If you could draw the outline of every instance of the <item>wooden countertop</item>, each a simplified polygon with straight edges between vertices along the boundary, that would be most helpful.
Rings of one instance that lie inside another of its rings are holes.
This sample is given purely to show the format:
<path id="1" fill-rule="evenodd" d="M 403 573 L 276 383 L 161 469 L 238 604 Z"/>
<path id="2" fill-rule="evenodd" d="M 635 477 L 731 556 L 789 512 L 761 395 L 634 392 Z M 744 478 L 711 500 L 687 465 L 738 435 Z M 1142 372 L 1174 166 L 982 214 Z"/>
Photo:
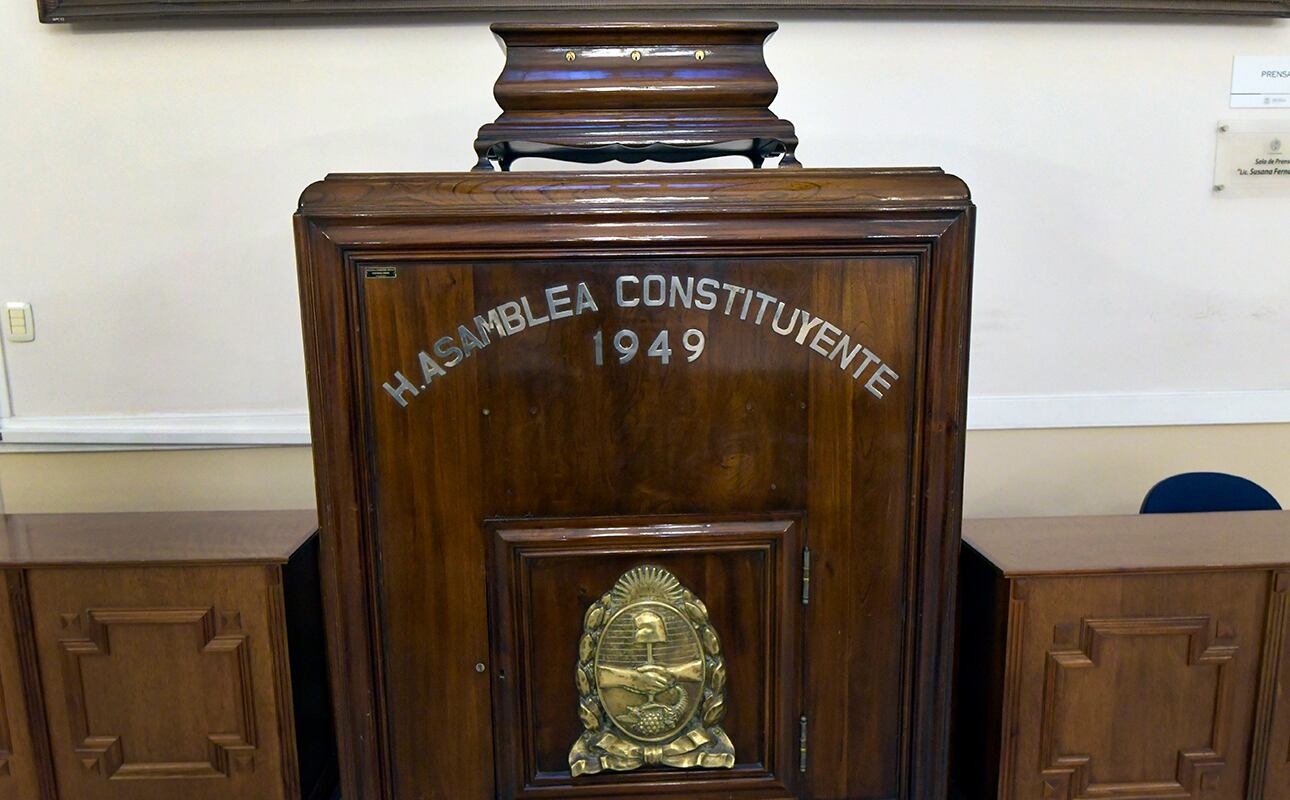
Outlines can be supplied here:
<path id="1" fill-rule="evenodd" d="M 963 540 L 1008 575 L 1195 570 L 1290 565 L 1290 511 L 1058 517 L 963 520 Z"/>
<path id="2" fill-rule="evenodd" d="M 318 527 L 315 510 L 277 511 L 160 512 L 6 515 L 0 523 L 0 567 L 25 567 L 45 565 L 241 563 L 284 563 Z"/>

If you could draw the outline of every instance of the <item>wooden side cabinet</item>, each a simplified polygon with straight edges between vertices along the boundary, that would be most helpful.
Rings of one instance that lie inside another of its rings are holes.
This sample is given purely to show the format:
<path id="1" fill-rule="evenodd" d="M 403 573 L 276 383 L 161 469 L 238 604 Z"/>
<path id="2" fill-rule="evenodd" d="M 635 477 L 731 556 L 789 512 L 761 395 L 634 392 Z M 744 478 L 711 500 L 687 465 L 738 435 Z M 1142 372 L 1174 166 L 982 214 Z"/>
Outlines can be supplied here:
<path id="1" fill-rule="evenodd" d="M 953 780 L 958 797 L 1039 800 L 1202 798 L 1209 800 L 1287 800 L 1290 796 L 1290 512 L 1235 513 L 967 521 L 964 528 Z"/>
<path id="2" fill-rule="evenodd" d="M 0 604 L 0 800 L 297 800 L 329 797 L 337 779 L 319 600 L 316 523 L 314 512 L 207 512 L 7 516 L 0 534 L 0 560 L 6 588 Z"/>

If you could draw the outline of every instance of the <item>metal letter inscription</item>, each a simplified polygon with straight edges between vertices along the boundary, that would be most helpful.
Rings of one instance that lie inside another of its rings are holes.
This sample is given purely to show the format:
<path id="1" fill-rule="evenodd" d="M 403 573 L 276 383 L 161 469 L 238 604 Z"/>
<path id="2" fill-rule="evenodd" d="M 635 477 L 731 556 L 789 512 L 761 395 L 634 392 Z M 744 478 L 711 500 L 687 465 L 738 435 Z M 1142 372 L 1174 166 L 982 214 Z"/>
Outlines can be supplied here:
<path id="1" fill-rule="evenodd" d="M 733 744 L 719 724 L 725 713 L 726 672 L 717 634 L 710 625 L 706 606 L 665 569 L 647 565 L 630 569 L 586 612 L 575 677 L 580 700 L 579 714 L 585 730 L 570 749 L 569 762 L 573 777 L 609 770 L 626 771 L 645 766 L 731 768 L 735 762 Z"/>

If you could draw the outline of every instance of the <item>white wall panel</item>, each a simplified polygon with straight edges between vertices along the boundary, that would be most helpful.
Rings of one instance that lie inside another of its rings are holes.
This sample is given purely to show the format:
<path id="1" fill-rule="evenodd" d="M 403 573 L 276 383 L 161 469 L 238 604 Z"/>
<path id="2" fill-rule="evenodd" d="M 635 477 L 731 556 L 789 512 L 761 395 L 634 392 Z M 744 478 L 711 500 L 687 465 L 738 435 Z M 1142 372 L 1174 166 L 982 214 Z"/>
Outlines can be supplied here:
<path id="1" fill-rule="evenodd" d="M 1220 118 L 1287 119 L 1290 112 L 1227 109 L 1233 55 L 1290 53 L 1290 24 L 1278 21 L 1201 22 L 1121 17 L 854 15 L 830 18 L 785 17 L 767 55 L 782 87 L 775 109 L 797 125 L 807 166 L 940 165 L 968 180 L 979 208 L 971 386 L 992 427 L 1089 424 L 1089 402 L 1097 425 L 1290 419 L 1290 406 L 1275 412 L 1290 385 L 1290 200 L 1215 198 L 1210 190 L 1216 124 Z M 471 165 L 474 130 L 497 114 L 490 89 L 503 58 L 484 21 L 428 18 L 334 23 L 261 22 L 117 27 L 39 26 L 28 3 L 0 4 L 0 95 L 0 300 L 30 300 L 37 319 L 37 341 L 5 347 L 14 419 L 82 418 L 173 415 L 257 418 L 303 411 L 305 396 L 290 218 L 299 190 L 328 171 L 456 170 Z M 1188 397 L 1181 405 L 1152 419 L 1152 397 Z"/>

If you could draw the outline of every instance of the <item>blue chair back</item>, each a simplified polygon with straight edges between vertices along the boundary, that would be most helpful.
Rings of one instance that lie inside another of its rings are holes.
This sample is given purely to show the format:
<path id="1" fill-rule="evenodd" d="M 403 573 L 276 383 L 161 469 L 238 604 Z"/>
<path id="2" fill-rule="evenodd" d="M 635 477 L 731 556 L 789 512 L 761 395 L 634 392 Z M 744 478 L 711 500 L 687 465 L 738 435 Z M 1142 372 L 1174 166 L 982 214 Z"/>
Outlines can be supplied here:
<path id="1" fill-rule="evenodd" d="M 1250 480 L 1239 476 L 1215 472 L 1193 472 L 1175 475 L 1159 482 L 1147 492 L 1139 513 L 1178 513 L 1265 510 L 1280 510 L 1281 506 L 1267 490 Z"/>

